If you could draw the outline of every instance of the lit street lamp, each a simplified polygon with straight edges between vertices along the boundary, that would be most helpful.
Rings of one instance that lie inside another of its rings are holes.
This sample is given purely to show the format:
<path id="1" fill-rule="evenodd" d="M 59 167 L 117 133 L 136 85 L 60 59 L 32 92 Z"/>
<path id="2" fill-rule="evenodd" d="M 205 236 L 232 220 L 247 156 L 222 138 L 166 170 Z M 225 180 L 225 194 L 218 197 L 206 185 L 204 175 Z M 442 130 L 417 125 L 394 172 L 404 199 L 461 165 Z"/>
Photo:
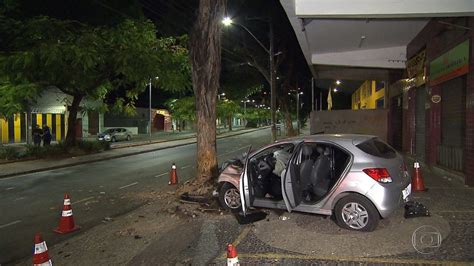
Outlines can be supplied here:
<path id="1" fill-rule="evenodd" d="M 266 48 L 262 43 L 248 28 L 241 24 L 232 21 L 231 17 L 226 17 L 221 21 L 225 26 L 229 26 L 233 24 L 238 26 L 245 30 L 262 48 L 269 56 L 269 63 L 270 85 L 270 98 L 271 108 L 270 106 L 271 112 L 271 122 L 272 142 L 276 140 L 276 83 L 276 77 L 274 69 L 274 58 L 275 54 L 274 52 L 273 33 L 273 29 L 271 21 L 268 21 L 269 25 L 269 49 Z"/>

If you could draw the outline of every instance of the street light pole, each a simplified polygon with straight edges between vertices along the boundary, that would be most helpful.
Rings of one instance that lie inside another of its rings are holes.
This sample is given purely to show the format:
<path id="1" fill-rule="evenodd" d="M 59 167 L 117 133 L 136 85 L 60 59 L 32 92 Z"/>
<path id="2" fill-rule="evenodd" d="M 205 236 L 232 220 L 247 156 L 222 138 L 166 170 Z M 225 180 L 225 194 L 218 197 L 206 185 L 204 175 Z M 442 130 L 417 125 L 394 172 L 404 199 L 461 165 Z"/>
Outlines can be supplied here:
<path id="1" fill-rule="evenodd" d="M 150 77 L 149 84 L 149 142 L 151 143 L 152 138 L 151 134 L 152 130 L 152 122 L 151 105 L 151 99 L 152 95 L 151 91 L 152 87 L 152 80 Z"/>
<path id="2" fill-rule="evenodd" d="M 299 116 L 300 104 L 299 100 L 300 102 L 300 94 L 303 94 L 303 92 L 299 92 L 297 89 L 297 106 L 296 111 L 297 115 L 296 113 L 297 119 L 297 133 L 299 136 L 300 132 L 300 121 Z"/>
<path id="3" fill-rule="evenodd" d="M 269 36 L 270 46 L 269 57 L 270 79 L 270 85 L 271 93 L 270 91 L 271 103 L 271 124 L 272 142 L 276 142 L 276 84 L 274 66 L 274 53 L 273 30 L 273 26 L 271 21 L 269 21 Z"/>
<path id="4" fill-rule="evenodd" d="M 274 48 L 274 41 L 273 26 L 271 20 L 268 21 L 269 29 L 269 39 L 270 47 L 268 50 L 260 41 L 248 28 L 241 24 L 232 21 L 232 18 L 227 17 L 222 20 L 223 24 L 227 26 L 232 24 L 237 25 L 245 30 L 263 49 L 269 56 L 269 64 L 270 92 L 271 102 L 270 106 L 271 110 L 271 126 L 272 142 L 276 141 L 276 83 L 274 65 L 274 55 L 275 57 Z"/>

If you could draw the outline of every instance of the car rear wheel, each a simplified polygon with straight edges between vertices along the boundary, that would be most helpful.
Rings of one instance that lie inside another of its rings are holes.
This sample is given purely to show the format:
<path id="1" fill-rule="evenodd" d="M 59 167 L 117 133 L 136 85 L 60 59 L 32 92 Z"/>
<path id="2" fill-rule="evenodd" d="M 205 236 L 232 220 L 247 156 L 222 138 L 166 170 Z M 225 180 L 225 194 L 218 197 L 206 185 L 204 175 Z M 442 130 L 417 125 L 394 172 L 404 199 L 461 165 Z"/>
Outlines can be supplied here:
<path id="1" fill-rule="evenodd" d="M 129 141 L 131 140 L 131 136 L 129 135 L 127 135 L 126 140 Z"/>
<path id="2" fill-rule="evenodd" d="M 338 225 L 342 227 L 350 230 L 363 231 L 373 231 L 377 226 L 380 219 L 379 213 L 373 204 L 366 198 L 360 195 L 352 194 L 339 200 L 336 205 L 334 210 L 336 219 Z"/>
<path id="3" fill-rule="evenodd" d="M 222 186 L 219 192 L 219 200 L 222 207 L 232 212 L 239 212 L 241 209 L 241 205 L 240 194 L 237 188 L 230 183 L 226 182 L 222 185 Z"/>

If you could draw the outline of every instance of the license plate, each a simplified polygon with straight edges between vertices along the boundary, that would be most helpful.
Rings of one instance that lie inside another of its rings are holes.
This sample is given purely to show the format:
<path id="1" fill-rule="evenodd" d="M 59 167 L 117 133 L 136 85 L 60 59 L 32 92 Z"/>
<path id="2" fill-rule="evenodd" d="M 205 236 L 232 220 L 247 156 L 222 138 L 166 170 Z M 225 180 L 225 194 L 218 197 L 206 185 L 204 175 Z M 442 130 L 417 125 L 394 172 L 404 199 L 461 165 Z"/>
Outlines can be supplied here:
<path id="1" fill-rule="evenodd" d="M 403 199 L 405 200 L 411 193 L 411 184 L 410 184 L 402 191 Z"/>

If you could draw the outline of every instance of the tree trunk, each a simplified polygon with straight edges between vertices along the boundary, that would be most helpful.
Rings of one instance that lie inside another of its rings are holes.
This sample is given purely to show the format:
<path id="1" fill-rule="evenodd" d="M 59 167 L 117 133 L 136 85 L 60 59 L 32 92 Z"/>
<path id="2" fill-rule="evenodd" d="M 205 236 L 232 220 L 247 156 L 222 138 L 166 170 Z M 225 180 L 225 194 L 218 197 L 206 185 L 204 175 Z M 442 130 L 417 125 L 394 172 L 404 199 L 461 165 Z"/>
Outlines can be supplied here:
<path id="1" fill-rule="evenodd" d="M 192 67 L 192 80 L 196 103 L 197 133 L 197 174 L 195 182 L 196 186 L 202 185 L 217 176 L 218 169 L 217 164 L 216 141 L 216 101 L 219 84 L 221 67 L 221 21 L 225 7 L 225 1 L 219 0 L 200 0 L 198 17 L 191 35 L 190 44 L 190 51 Z"/>
<path id="2" fill-rule="evenodd" d="M 80 103 L 83 97 L 82 95 L 74 95 L 73 100 L 70 107 L 69 106 L 68 126 L 66 138 L 65 143 L 67 147 L 75 146 L 76 142 L 76 125 L 77 115 L 79 108 Z"/>
<path id="3" fill-rule="evenodd" d="M 229 127 L 229 131 L 232 131 L 233 130 L 232 125 L 232 116 L 229 116 L 227 119 Z"/>
<path id="4" fill-rule="evenodd" d="M 288 103 L 288 98 L 286 97 L 281 97 L 280 103 L 281 107 L 285 120 L 286 135 L 289 137 L 294 136 L 296 135 L 293 126 L 292 121 L 291 114 L 289 110 Z"/>

